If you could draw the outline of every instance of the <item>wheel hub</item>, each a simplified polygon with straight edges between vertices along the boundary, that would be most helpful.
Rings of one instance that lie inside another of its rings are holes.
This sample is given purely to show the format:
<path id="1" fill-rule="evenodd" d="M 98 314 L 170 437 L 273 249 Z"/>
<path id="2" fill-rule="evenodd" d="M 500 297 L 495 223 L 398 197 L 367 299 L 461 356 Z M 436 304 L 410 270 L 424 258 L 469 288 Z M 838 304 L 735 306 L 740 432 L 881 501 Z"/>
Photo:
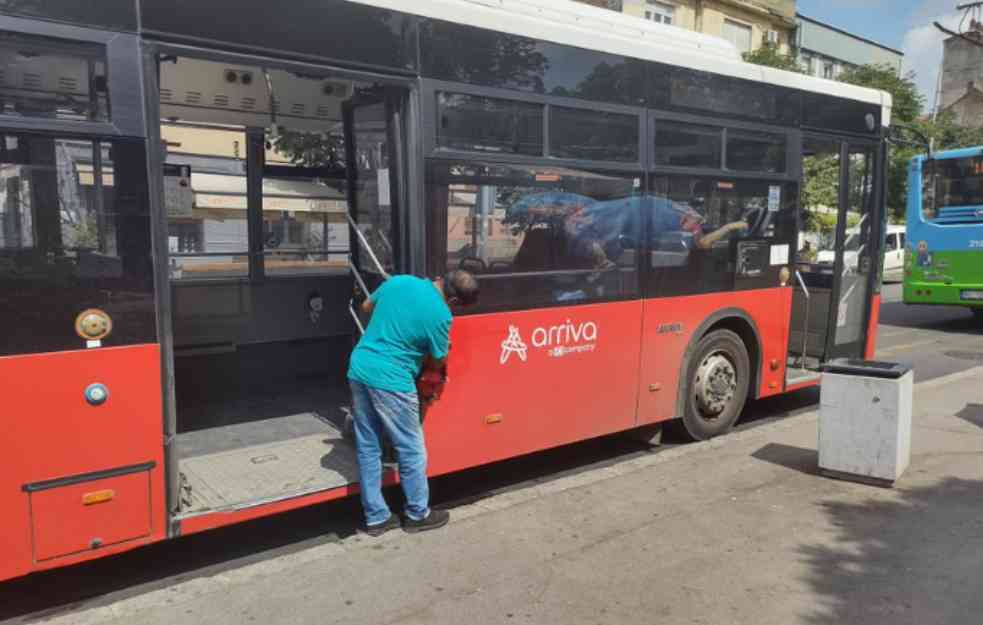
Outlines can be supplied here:
<path id="1" fill-rule="evenodd" d="M 718 352 L 709 355 L 702 361 L 696 373 L 694 389 L 696 401 L 702 415 L 706 418 L 715 418 L 721 414 L 736 397 L 738 382 L 735 367 L 723 353 Z"/>

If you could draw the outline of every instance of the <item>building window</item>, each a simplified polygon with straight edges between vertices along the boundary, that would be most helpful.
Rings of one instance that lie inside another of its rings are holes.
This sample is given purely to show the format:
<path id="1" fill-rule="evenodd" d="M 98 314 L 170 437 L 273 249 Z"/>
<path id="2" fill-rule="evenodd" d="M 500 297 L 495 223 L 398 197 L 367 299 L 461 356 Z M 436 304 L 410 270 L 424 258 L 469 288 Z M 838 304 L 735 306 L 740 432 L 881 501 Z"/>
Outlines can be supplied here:
<path id="1" fill-rule="evenodd" d="M 834 63 L 830 62 L 825 62 L 823 68 L 823 77 L 827 79 L 835 79 L 835 68 Z"/>
<path id="2" fill-rule="evenodd" d="M 672 26 L 675 22 L 675 6 L 654 0 L 647 0 L 645 14 L 645 18 L 652 21 Z"/>
<path id="3" fill-rule="evenodd" d="M 724 38 L 734 44 L 742 53 L 751 52 L 752 32 L 752 28 L 748 25 L 742 24 L 725 18 L 722 34 Z"/>
<path id="4" fill-rule="evenodd" d="M 807 74 L 811 75 L 815 75 L 815 59 L 810 55 L 802 55 L 802 61 L 805 67 Z"/>

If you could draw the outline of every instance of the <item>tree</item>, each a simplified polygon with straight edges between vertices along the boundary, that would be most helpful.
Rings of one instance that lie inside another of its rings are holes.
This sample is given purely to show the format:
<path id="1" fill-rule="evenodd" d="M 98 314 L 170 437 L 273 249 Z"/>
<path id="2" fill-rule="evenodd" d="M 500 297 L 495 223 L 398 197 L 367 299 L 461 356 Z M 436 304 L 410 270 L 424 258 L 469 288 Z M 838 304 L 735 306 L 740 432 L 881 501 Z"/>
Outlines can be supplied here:
<path id="1" fill-rule="evenodd" d="M 793 72 L 800 73 L 804 73 L 802 66 L 791 54 L 782 53 L 776 45 L 771 43 L 766 43 L 756 50 L 749 52 L 743 54 L 743 59 L 747 62 Z"/>
<path id="2" fill-rule="evenodd" d="M 860 86 L 886 91 L 891 94 L 893 101 L 892 117 L 895 121 L 903 123 L 912 123 L 921 116 L 925 105 L 925 99 L 919 92 L 915 82 L 916 76 L 913 71 L 903 76 L 899 75 L 894 67 L 887 65 L 863 65 L 845 70 L 839 77 L 839 81 Z"/>

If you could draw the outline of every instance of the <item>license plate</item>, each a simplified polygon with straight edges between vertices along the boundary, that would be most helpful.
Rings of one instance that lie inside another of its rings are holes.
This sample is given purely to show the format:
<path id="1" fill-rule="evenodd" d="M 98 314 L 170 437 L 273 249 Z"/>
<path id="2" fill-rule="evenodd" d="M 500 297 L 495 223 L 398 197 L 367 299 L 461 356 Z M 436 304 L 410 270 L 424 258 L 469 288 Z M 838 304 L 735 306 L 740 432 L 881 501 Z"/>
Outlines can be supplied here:
<path id="1" fill-rule="evenodd" d="M 961 299 L 964 300 L 979 301 L 983 301 L 983 291 L 977 290 L 965 290 L 961 292 Z"/>

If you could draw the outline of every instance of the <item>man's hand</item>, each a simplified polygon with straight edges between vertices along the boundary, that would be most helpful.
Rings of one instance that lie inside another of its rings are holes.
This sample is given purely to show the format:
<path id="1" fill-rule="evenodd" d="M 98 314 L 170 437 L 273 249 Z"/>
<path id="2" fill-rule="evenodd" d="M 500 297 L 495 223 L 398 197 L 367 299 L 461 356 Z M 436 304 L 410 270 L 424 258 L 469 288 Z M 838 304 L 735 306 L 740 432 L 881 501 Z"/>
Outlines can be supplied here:
<path id="1" fill-rule="evenodd" d="M 366 298 L 368 299 L 364 300 L 360 307 L 363 313 L 368 314 L 372 313 L 375 305 L 371 298 Z"/>

